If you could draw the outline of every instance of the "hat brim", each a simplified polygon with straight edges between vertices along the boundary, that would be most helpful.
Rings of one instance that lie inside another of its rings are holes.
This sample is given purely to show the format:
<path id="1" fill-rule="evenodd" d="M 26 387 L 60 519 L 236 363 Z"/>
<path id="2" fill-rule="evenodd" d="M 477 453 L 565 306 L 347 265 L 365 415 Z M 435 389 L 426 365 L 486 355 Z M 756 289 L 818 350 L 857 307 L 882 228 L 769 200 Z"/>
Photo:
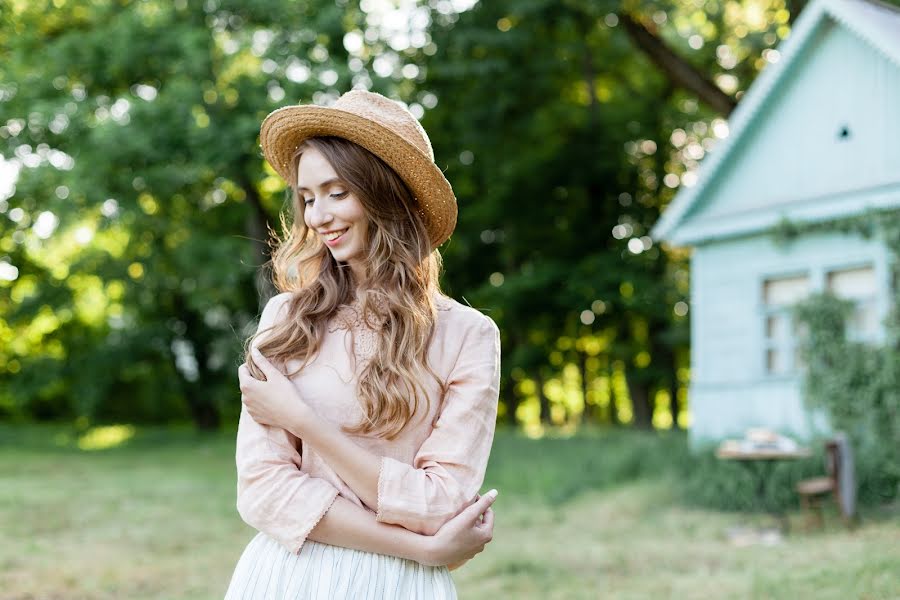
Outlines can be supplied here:
<path id="1" fill-rule="evenodd" d="M 260 131 L 260 144 L 264 157 L 286 182 L 291 181 L 290 161 L 300 144 L 308 138 L 319 136 L 337 136 L 353 142 L 365 148 L 380 158 L 394 170 L 408 186 L 419 204 L 419 212 L 428 230 L 433 249 L 447 240 L 456 226 L 458 212 L 456 199 L 451 187 L 443 173 L 431 159 L 410 143 L 389 129 L 371 120 L 343 110 L 312 105 L 300 105 L 280 108 L 269 114 L 262 123 Z"/>

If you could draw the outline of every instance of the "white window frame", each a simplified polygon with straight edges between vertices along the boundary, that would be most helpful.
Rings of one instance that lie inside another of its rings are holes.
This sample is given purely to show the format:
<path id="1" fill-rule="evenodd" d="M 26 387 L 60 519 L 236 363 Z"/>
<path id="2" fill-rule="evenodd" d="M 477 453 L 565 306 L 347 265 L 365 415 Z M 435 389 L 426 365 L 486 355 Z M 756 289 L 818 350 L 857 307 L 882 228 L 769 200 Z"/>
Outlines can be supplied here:
<path id="1" fill-rule="evenodd" d="M 883 342 L 887 297 L 890 284 L 887 277 L 882 255 L 862 257 L 846 262 L 830 262 L 826 264 L 814 264 L 804 269 L 797 268 L 783 271 L 762 272 L 757 279 L 757 286 L 760 309 L 759 338 L 762 342 L 761 363 L 759 369 L 763 379 L 767 380 L 793 378 L 800 375 L 805 366 L 799 356 L 799 348 L 806 330 L 797 326 L 790 313 L 794 305 L 770 306 L 766 300 L 766 284 L 770 281 L 804 276 L 808 278 L 807 294 L 820 293 L 829 291 L 831 287 L 831 275 L 837 272 L 868 268 L 872 269 L 874 280 L 874 288 L 868 296 L 862 299 L 849 298 L 857 305 L 855 311 L 862 305 L 866 305 L 875 313 L 878 323 L 874 331 L 863 334 L 853 331 L 853 323 L 847 322 L 847 336 L 849 340 L 865 343 L 879 343 Z M 790 339 L 784 342 L 773 341 L 769 335 L 768 325 L 770 316 L 786 314 L 787 324 Z M 788 364 L 783 372 L 773 372 L 769 370 L 769 351 L 774 348 L 781 348 L 786 351 Z"/>
<path id="2" fill-rule="evenodd" d="M 759 290 L 762 309 L 762 329 L 761 333 L 762 347 L 762 372 L 765 378 L 774 378 L 793 377 L 802 366 L 798 353 L 803 332 L 799 331 L 792 314 L 793 305 L 808 296 L 814 290 L 814 273 L 809 269 L 779 273 L 772 273 L 764 275 L 760 280 Z M 792 301 L 773 305 L 767 297 L 767 285 L 773 281 L 804 278 L 806 281 L 806 290 L 800 297 Z M 782 338 L 774 338 L 770 336 L 769 323 L 771 318 L 782 318 L 786 323 L 787 334 Z M 783 371 L 771 371 L 769 358 L 772 351 L 783 352 L 786 363 Z"/>
<path id="3" fill-rule="evenodd" d="M 854 305 L 853 312 L 847 320 L 845 332 L 848 340 L 856 342 L 872 344 L 880 341 L 880 334 L 883 327 L 882 316 L 879 311 L 880 305 L 879 273 L 875 261 L 865 261 L 851 264 L 827 267 L 824 271 L 823 283 L 824 288 L 836 296 L 851 301 Z M 832 276 L 837 273 L 859 270 L 870 269 L 871 273 L 873 288 L 868 294 L 856 297 L 850 297 L 838 294 L 831 288 Z M 877 321 L 874 330 L 866 332 L 857 329 L 854 323 L 861 311 L 867 309 L 873 311 Z"/>

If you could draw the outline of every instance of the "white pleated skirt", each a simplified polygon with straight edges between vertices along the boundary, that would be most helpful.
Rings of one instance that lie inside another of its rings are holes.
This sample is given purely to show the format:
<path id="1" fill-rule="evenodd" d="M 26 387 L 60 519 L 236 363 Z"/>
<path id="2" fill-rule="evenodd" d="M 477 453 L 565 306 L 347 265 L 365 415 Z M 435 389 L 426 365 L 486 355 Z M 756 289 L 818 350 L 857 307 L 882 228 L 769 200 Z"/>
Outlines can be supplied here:
<path id="1" fill-rule="evenodd" d="M 324 544 L 306 539 L 299 554 L 293 554 L 272 538 L 260 532 L 248 544 L 238 561 L 224 600 L 401 600 L 457 600 L 457 592 L 448 568 L 426 566 L 412 560 Z"/>

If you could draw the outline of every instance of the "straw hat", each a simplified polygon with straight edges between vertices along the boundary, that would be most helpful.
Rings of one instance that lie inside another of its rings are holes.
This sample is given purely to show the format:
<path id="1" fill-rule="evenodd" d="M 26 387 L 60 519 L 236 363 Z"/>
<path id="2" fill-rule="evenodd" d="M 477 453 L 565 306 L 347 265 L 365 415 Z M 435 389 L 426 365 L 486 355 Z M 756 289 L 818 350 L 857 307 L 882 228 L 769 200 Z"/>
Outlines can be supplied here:
<path id="1" fill-rule="evenodd" d="M 431 143 L 425 131 L 414 116 L 400 104 L 380 94 L 363 90 L 352 90 L 342 95 L 332 106 L 300 105 L 282 107 L 269 114 L 261 124 L 260 143 L 264 157 L 286 181 L 290 181 L 291 157 L 304 139 L 317 136 L 335 136 L 347 139 L 365 148 L 380 158 L 393 169 L 408 186 L 418 201 L 417 209 L 427 228 L 434 249 L 447 240 L 454 229 L 457 221 L 457 203 L 450 184 L 435 163 Z"/>

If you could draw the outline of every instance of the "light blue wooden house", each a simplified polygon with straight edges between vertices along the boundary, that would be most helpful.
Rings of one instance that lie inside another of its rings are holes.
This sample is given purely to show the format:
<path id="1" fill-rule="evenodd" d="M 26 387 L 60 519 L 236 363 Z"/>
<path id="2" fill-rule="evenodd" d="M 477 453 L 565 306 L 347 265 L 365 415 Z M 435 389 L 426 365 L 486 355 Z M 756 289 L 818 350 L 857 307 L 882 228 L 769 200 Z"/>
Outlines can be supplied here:
<path id="1" fill-rule="evenodd" d="M 691 446 L 743 434 L 748 427 L 768 427 L 804 440 L 829 430 L 827 416 L 804 405 L 796 332 L 788 307 L 811 292 L 828 290 L 857 302 L 850 334 L 877 343 L 885 338 L 883 322 L 890 309 L 890 253 L 879 239 L 836 234 L 806 234 L 785 246 L 778 246 L 770 233 L 783 217 L 801 223 L 854 215 L 870 209 L 900 207 L 900 9 L 868 0 L 813 0 L 799 16 L 789 37 L 779 46 L 780 60 L 763 69 L 729 118 L 729 133 L 701 163 L 694 186 L 682 188 L 650 233 L 653 239 L 691 248 L 691 379 L 688 392 Z"/>

